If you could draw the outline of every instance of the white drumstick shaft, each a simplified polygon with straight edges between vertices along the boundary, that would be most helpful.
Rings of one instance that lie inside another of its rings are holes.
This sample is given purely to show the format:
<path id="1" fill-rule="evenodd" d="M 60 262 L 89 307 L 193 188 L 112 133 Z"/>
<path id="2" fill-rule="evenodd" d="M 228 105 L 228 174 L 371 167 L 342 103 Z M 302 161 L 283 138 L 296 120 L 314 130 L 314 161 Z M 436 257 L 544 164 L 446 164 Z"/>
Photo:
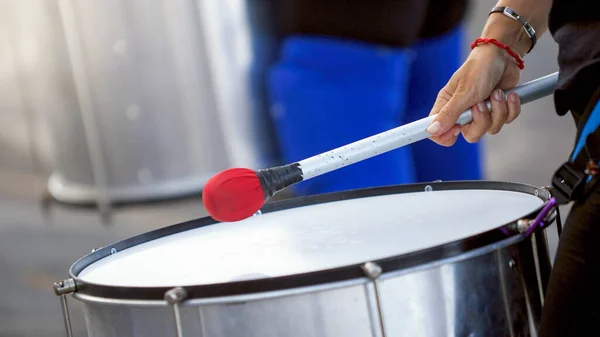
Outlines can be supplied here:
<path id="1" fill-rule="evenodd" d="M 435 117 L 429 116 L 424 118 L 349 144 L 298 162 L 303 173 L 303 181 L 340 168 L 407 145 L 428 138 L 430 134 L 426 130 Z M 538 99 L 552 94 L 556 88 L 558 77 L 558 72 L 530 81 L 505 93 L 516 92 L 521 100 L 522 105 Z M 458 119 L 456 124 L 465 125 L 472 121 L 472 114 L 470 109 L 462 113 Z M 485 101 L 489 108 L 491 102 Z"/>

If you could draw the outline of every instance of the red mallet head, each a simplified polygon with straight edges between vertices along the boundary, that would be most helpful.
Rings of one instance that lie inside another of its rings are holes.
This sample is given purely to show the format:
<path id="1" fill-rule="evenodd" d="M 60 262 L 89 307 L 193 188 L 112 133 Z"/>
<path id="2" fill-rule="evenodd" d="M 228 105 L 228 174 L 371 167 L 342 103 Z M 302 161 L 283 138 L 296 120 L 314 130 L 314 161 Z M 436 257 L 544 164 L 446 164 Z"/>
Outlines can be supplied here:
<path id="1" fill-rule="evenodd" d="M 210 216 L 218 221 L 227 222 L 232 222 L 242 220 L 253 215 L 262 207 L 265 202 L 265 194 L 261 185 L 257 172 L 253 170 L 244 168 L 232 168 L 221 172 L 212 177 L 205 185 L 202 195 L 204 205 Z"/>
<path id="2" fill-rule="evenodd" d="M 288 165 L 254 171 L 246 168 L 232 168 L 219 173 L 211 178 L 206 184 L 203 191 L 203 202 L 209 214 L 216 220 L 224 222 L 230 222 L 242 220 L 257 213 L 267 200 L 280 191 L 303 180 L 303 171 L 298 163 Z"/>

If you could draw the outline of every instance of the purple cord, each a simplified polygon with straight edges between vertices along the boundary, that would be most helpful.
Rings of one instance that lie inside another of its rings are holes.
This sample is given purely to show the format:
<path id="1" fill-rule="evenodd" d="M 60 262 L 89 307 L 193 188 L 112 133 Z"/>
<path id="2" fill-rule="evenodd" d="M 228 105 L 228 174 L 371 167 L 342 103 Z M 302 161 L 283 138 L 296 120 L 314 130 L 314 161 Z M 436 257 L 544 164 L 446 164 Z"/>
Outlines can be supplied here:
<path id="1" fill-rule="evenodd" d="M 543 226 L 543 220 L 551 210 L 555 207 L 556 203 L 556 201 L 554 197 L 552 197 L 546 204 L 542 209 L 535 219 L 534 219 L 529 228 L 525 234 L 525 236 L 528 236 L 532 234 L 535 229 L 539 226 Z"/>

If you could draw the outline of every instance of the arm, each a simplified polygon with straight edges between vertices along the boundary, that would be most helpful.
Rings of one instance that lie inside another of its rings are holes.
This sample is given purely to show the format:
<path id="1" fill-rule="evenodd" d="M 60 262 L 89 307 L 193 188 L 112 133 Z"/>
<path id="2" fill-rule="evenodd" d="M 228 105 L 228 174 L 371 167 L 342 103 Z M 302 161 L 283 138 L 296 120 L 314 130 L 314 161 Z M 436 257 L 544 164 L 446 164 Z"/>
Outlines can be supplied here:
<path id="1" fill-rule="evenodd" d="M 520 104 L 518 96 L 514 93 L 508 94 L 508 100 L 504 98 L 503 89 L 514 87 L 519 83 L 520 70 L 515 61 L 507 52 L 493 45 L 481 45 L 472 50 L 467 59 L 440 91 L 429 115 L 437 115 L 426 130 L 432 135 L 430 139 L 441 145 L 450 146 L 454 144 L 460 132 L 467 142 L 477 142 L 485 133 L 494 134 L 499 132 L 503 125 L 516 119 L 520 113 Z M 494 13 L 489 15 L 481 35 L 482 38 L 493 38 L 506 45 L 522 57 L 529 51 L 532 42 L 525 32 L 521 23 L 500 13 Z M 497 6 L 510 7 L 536 30 L 536 37 L 540 38 L 548 29 L 548 18 L 553 0 L 499 0 Z M 473 121 L 461 127 L 455 123 L 461 113 L 470 107 L 473 114 Z M 482 102 L 490 97 L 491 110 Z"/>
<path id="2" fill-rule="evenodd" d="M 481 37 L 486 38 L 493 38 L 508 46 L 521 56 L 524 56 L 531 47 L 531 41 L 524 31 L 522 26 L 519 22 L 508 17 L 500 13 L 494 13 L 489 16 L 482 32 Z M 496 6 L 510 7 L 522 17 L 535 29 L 537 38 L 540 39 L 548 28 L 548 17 L 552 4 L 552 0 L 499 0 Z"/>

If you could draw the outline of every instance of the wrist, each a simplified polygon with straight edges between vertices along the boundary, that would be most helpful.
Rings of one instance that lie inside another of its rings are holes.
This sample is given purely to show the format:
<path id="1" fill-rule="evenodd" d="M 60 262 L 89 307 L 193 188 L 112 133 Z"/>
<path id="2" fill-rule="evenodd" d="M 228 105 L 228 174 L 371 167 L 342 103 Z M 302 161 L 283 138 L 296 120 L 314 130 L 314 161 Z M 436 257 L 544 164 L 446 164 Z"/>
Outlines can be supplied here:
<path id="1" fill-rule="evenodd" d="M 481 35 L 482 38 L 490 38 L 495 39 L 507 46 L 521 57 L 524 57 L 530 49 L 532 42 L 520 23 L 499 13 L 494 13 L 490 15 Z"/>
<path id="2" fill-rule="evenodd" d="M 494 39 L 478 38 L 471 45 L 472 51 L 469 55 L 469 58 L 477 59 L 482 58 L 489 61 L 505 70 L 512 66 L 514 66 L 521 70 L 525 67 L 522 58 L 509 48 L 509 50 L 506 49 L 507 46 Z"/>

